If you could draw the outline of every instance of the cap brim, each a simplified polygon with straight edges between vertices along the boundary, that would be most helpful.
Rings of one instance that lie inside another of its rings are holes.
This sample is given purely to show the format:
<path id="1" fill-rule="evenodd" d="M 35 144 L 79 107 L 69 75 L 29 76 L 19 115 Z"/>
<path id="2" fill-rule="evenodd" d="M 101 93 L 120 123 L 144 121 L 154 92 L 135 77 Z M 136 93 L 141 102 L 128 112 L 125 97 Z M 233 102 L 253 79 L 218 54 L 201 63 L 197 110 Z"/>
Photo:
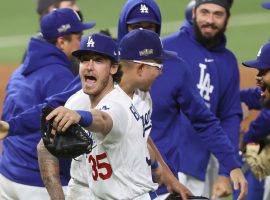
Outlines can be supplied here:
<path id="1" fill-rule="evenodd" d="M 90 54 L 88 53 L 91 52 L 103 54 L 107 56 L 116 61 L 117 59 L 117 58 L 110 56 L 112 55 L 104 54 L 104 52 L 96 50 L 92 50 L 88 49 L 90 50 L 77 50 L 73 52 L 72 53 L 73 56 L 79 58 L 84 55 Z"/>
<path id="2" fill-rule="evenodd" d="M 142 22 L 150 22 L 160 25 L 160 24 L 161 23 L 156 20 L 151 18 L 143 17 L 137 17 L 139 18 L 134 18 L 130 20 L 129 20 L 125 23 L 130 24 L 132 24 Z"/>
<path id="3" fill-rule="evenodd" d="M 247 61 L 242 63 L 243 65 L 250 68 L 263 69 L 270 69 L 270 64 L 268 64 L 264 63 L 259 60 L 250 60 L 252 61 Z"/>
<path id="4" fill-rule="evenodd" d="M 261 6 L 266 9 L 270 9 L 270 2 L 265 2 L 261 3 Z"/>
<path id="5" fill-rule="evenodd" d="M 94 22 L 91 22 L 87 23 L 82 23 L 82 30 L 90 29 L 91 28 L 95 26 L 97 24 Z"/>
<path id="6" fill-rule="evenodd" d="M 163 50 L 163 53 L 161 59 L 164 60 L 170 59 L 174 59 L 178 57 L 178 54 L 176 52 L 172 51 Z"/>
<path id="7" fill-rule="evenodd" d="M 82 55 L 86 55 L 90 50 L 75 50 L 77 51 L 73 51 L 72 54 L 73 56 L 78 58 L 82 56 Z"/>

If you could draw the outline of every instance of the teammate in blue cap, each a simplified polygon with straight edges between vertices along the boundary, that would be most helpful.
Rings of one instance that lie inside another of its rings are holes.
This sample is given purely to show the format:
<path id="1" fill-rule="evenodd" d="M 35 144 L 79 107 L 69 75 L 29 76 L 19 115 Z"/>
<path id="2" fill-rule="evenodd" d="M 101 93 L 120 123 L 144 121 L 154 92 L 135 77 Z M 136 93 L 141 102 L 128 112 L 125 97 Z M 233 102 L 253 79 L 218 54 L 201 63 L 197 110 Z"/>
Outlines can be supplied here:
<path id="1" fill-rule="evenodd" d="M 9 81 L 4 102 L 2 119 L 8 121 L 25 110 L 43 102 L 46 98 L 62 91 L 74 78 L 70 68 L 69 58 L 72 57 L 71 52 L 79 48 L 80 41 L 83 31 L 94 26 L 96 23 L 82 23 L 78 15 L 74 10 L 66 8 L 67 9 L 58 9 L 43 17 L 40 23 L 40 28 L 43 35 L 43 39 L 32 38 L 28 50 L 26 59 L 18 69 L 14 72 Z M 36 147 L 40 137 L 40 132 L 36 129 L 30 129 L 26 131 L 22 130 L 18 130 L 19 133 L 9 132 L 9 136 L 3 141 L 3 150 L 0 162 L 0 179 L 1 184 L 0 195 L 0 199 L 50 199 L 41 179 L 38 163 Z M 63 185 L 67 185 L 69 179 L 68 172 L 64 175 L 60 177 Z M 65 161 L 61 161 L 61 171 L 69 170 L 69 164 Z M 34 123 L 24 118 L 29 124 Z M 33 120 L 39 122 L 38 118 Z"/>
<path id="2" fill-rule="evenodd" d="M 254 68 L 258 70 L 258 73 L 256 78 L 257 80 L 258 87 L 241 90 L 241 98 L 243 102 L 247 105 L 249 109 L 261 110 L 258 116 L 250 125 L 249 129 L 243 136 L 243 142 L 242 146 L 252 142 L 257 143 L 265 138 L 270 132 L 269 126 L 267 125 L 270 121 L 270 61 L 269 57 L 270 53 L 270 43 L 268 42 L 260 48 L 256 60 L 247 61 L 242 63 L 244 66 Z M 261 181 L 257 180 L 249 170 L 244 174 L 247 178 L 249 185 L 249 193 L 246 199 L 248 200 L 257 199 L 261 199 L 266 200 L 270 198 L 269 187 L 269 177 L 266 177 L 266 179 Z"/>

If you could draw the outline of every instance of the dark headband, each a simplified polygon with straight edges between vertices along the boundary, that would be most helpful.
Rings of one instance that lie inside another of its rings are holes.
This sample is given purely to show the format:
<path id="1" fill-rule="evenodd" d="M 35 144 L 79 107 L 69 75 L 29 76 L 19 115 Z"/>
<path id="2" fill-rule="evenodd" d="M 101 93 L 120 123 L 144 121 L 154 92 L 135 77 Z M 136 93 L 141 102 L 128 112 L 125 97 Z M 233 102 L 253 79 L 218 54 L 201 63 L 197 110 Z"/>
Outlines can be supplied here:
<path id="1" fill-rule="evenodd" d="M 230 10 L 231 6 L 232 6 L 233 0 L 196 0 L 195 8 L 196 7 L 197 7 L 202 4 L 206 3 L 210 3 L 219 5 L 223 7 L 228 11 Z"/>

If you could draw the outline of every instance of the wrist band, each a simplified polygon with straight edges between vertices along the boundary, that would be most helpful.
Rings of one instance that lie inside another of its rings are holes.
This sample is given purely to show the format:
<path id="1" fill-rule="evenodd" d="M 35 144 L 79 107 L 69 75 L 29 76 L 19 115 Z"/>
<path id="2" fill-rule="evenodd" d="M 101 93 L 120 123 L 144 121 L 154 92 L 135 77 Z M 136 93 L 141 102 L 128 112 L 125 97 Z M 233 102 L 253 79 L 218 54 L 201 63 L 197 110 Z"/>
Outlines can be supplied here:
<path id="1" fill-rule="evenodd" d="M 80 121 L 79 122 L 80 125 L 84 127 L 88 127 L 92 124 L 93 118 L 91 112 L 87 111 L 80 110 L 76 110 L 76 111 L 81 117 Z"/>
<path id="2" fill-rule="evenodd" d="M 151 164 L 151 169 L 153 169 L 153 170 L 158 168 L 158 161 L 156 160 L 155 159 L 154 163 Z"/>

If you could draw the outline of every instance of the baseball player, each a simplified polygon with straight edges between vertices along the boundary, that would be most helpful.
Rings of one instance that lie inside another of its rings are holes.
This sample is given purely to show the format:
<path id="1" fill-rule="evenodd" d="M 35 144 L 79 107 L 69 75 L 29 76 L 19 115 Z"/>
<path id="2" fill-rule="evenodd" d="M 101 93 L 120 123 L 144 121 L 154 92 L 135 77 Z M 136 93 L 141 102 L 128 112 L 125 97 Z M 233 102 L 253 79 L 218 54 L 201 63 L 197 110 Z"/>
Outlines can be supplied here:
<path id="1" fill-rule="evenodd" d="M 165 60 L 162 75 L 155 80 L 150 92 L 153 102 L 153 110 L 152 119 L 153 125 L 150 136 L 152 137 L 163 158 L 177 177 L 177 172 L 180 166 L 179 157 L 181 153 L 183 161 L 187 163 L 191 161 L 197 162 L 196 159 L 183 159 L 188 158 L 179 151 L 179 146 L 186 147 L 193 139 L 187 140 L 185 144 L 179 145 L 180 137 L 186 137 L 182 134 L 185 132 L 188 134 L 185 129 L 186 125 L 180 125 L 179 121 L 183 118 L 187 117 L 189 121 L 187 123 L 193 127 L 197 132 L 195 136 L 199 138 L 203 142 L 202 146 L 215 154 L 228 173 L 231 171 L 230 175 L 237 175 L 232 179 L 236 187 L 241 186 L 241 194 L 238 199 L 243 199 L 247 192 L 247 183 L 240 169 L 240 164 L 237 159 L 238 155 L 231 143 L 228 137 L 220 127 L 219 122 L 208 109 L 197 91 L 196 85 L 193 81 L 193 77 L 183 60 Z M 155 31 L 159 34 L 161 29 L 161 15 L 157 4 L 151 0 L 129 0 L 125 5 L 119 18 L 118 31 L 118 39 L 121 39 L 127 32 L 140 27 Z M 200 164 L 189 164 L 190 168 L 198 167 L 197 173 L 201 173 Z M 161 186 L 158 191 L 159 194 L 167 194 L 166 188 Z M 188 52 L 190 45 L 180 45 L 183 51 Z M 200 152 L 193 155 L 187 156 L 190 158 L 194 158 L 194 155 L 200 154 Z M 207 159 L 202 161 L 207 167 Z M 196 183 L 194 190 L 198 188 Z M 189 52 L 190 56 L 194 54 Z M 202 193 L 198 193 L 200 196 Z"/>
<path id="2" fill-rule="evenodd" d="M 76 4 L 76 0 L 36 0 L 36 12 L 38 13 L 39 17 L 39 21 L 40 21 L 42 17 L 46 15 L 56 9 L 63 8 L 70 8 L 76 11 L 76 12 L 79 16 L 82 22 L 83 20 L 83 16 L 77 3 Z M 74 60 L 70 60 L 71 64 L 71 69 L 74 75 L 77 75 L 78 73 L 78 62 L 77 64 Z M 35 37 L 41 39 L 42 39 L 42 35 L 39 30 Z M 27 52 L 25 51 L 23 56 L 22 63 L 24 60 Z"/>
<path id="3" fill-rule="evenodd" d="M 196 0 L 195 6 L 193 10 L 193 24 L 186 23 L 177 32 L 163 38 L 165 48 L 176 51 L 187 63 L 192 73 L 195 80 L 196 86 L 205 103 L 220 121 L 220 124 L 227 134 L 233 146 L 233 150 L 236 156 L 238 153 L 239 127 L 242 115 L 240 100 L 238 63 L 234 55 L 226 47 L 225 31 L 230 15 L 230 10 L 233 1 L 229 0 Z M 180 123 L 183 128 L 179 141 L 180 163 L 178 171 L 179 180 L 185 181 L 189 189 L 198 195 L 203 192 L 207 166 L 209 160 L 210 152 L 208 148 L 205 148 L 202 142 L 198 136 L 198 131 L 192 125 L 187 117 L 182 116 Z M 220 164 L 219 175 L 213 187 L 212 195 L 214 198 L 227 196 L 232 193 L 229 177 L 229 171 L 225 169 L 223 164 Z M 184 158 L 191 155 L 194 159 L 190 160 Z M 181 45 L 188 47 L 187 49 L 181 48 Z M 220 163 L 222 159 L 218 159 Z"/>
<path id="4" fill-rule="evenodd" d="M 268 42 L 260 48 L 256 60 L 247 61 L 242 63 L 245 67 L 257 68 L 258 72 L 256 79 L 257 79 L 258 88 L 252 88 L 243 90 L 242 94 L 244 101 L 249 107 L 250 109 L 255 108 L 260 108 L 261 111 L 258 117 L 251 123 L 248 131 L 244 135 L 243 141 L 244 145 L 251 143 L 259 143 L 259 141 L 265 138 L 270 132 L 269 126 L 266 125 L 270 123 L 270 111 L 269 113 L 270 105 L 270 67 L 269 63 L 270 47 L 270 43 Z M 251 189 L 252 193 L 248 195 L 248 199 L 262 199 L 266 200 L 270 198 L 269 191 L 269 185 L 266 180 L 264 187 L 264 195 L 262 189 L 257 190 Z M 257 182 L 252 179 L 251 184 L 258 189 L 258 185 L 253 185 Z M 258 184 L 260 186 L 265 182 L 262 182 Z M 260 98 L 258 94 L 258 93 L 260 93 Z"/>
<path id="5" fill-rule="evenodd" d="M 245 174 L 246 177 L 248 181 L 249 191 L 248 195 L 246 198 L 247 200 L 256 199 L 262 199 L 266 200 L 266 199 L 270 198 L 269 190 L 270 186 L 270 178 L 268 177 L 261 181 L 258 181 L 251 172 L 249 169 Z M 265 112 L 265 109 L 261 110 L 263 108 L 262 107 L 260 103 L 261 97 L 261 91 L 260 87 L 255 87 L 257 88 L 251 88 L 243 90 L 241 90 L 241 99 L 248 107 L 248 109 L 253 109 L 260 110 L 262 111 L 260 112 Z M 269 10 L 270 8 L 270 2 L 264 2 L 260 5 L 264 8 Z M 262 131 L 258 130 L 258 132 Z M 236 195 L 238 194 L 233 194 Z"/>
<path id="6" fill-rule="evenodd" d="M 123 72 L 120 87 L 116 86 L 108 93 L 102 93 L 106 96 L 94 95 L 93 92 L 98 85 L 99 80 L 94 77 L 90 79 L 91 74 L 84 69 L 80 70 L 82 79 L 82 84 L 84 92 L 90 95 L 91 102 L 91 106 L 96 108 L 91 110 L 90 115 L 89 129 L 93 131 L 97 144 L 88 157 L 90 172 L 90 186 L 95 198 L 108 199 L 151 199 L 149 192 L 156 189 L 157 185 L 152 182 L 151 171 L 151 163 L 146 141 L 148 136 L 147 131 L 150 125 L 150 111 L 151 99 L 147 92 L 150 88 L 154 80 L 160 73 L 163 65 L 158 62 L 170 56 L 175 57 L 176 55 L 162 50 L 162 45 L 157 34 L 151 31 L 143 30 L 138 29 L 127 34 L 120 43 L 120 67 Z M 54 120 L 57 130 L 64 131 L 72 123 L 80 121 L 84 123 L 86 119 L 84 114 L 79 115 L 73 112 L 68 112 L 61 107 L 54 110 L 47 118 L 47 121 L 56 116 Z M 133 101 L 139 101 L 146 105 L 146 113 L 139 113 L 140 108 L 133 105 Z M 80 56 L 84 52 L 80 50 L 73 54 Z M 142 42 L 138 43 L 139 38 Z M 93 62 L 91 58 L 89 62 Z M 136 96 L 140 97 L 136 100 Z"/>
<path id="7" fill-rule="evenodd" d="M 93 27 L 96 23 L 82 23 L 74 10 L 66 8 L 54 11 L 41 19 L 41 31 L 43 35 L 43 39 L 31 38 L 29 46 L 27 56 L 24 62 L 13 74 L 8 84 L 3 110 L 2 120 L 8 121 L 13 117 L 25 110 L 43 102 L 46 98 L 62 91 L 66 86 L 74 78 L 70 69 L 69 60 L 71 56 L 71 52 L 79 48 L 80 41 L 83 30 Z M 18 130 L 19 133 L 15 135 L 11 129 L 8 136 L 3 142 L 3 150 L 0 162 L 0 177 L 1 181 L 0 198 L 3 199 L 49 199 L 47 193 L 40 176 L 39 168 L 37 159 L 36 146 L 40 138 L 40 132 L 35 129 L 31 129 L 26 132 L 22 132 L 22 130 Z M 63 186 L 67 185 L 69 178 L 68 172 L 64 175 L 60 175 Z M 69 169 L 70 161 L 61 161 L 62 165 L 61 172 Z M 30 124 L 33 122 L 25 120 Z"/>

